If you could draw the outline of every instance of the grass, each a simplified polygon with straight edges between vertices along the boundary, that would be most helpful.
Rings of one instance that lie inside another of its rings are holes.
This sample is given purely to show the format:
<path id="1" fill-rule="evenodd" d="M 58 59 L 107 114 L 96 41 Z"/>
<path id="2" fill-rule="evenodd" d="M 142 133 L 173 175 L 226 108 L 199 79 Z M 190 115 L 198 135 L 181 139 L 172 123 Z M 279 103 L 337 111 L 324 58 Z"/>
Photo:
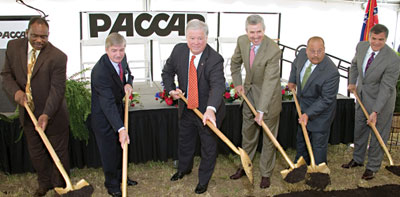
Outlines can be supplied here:
<path id="1" fill-rule="evenodd" d="M 271 178 L 272 186 L 267 189 L 260 189 L 259 155 L 257 152 L 253 165 L 254 186 L 250 184 L 247 178 L 244 177 L 238 180 L 230 180 L 229 176 L 234 173 L 240 164 L 240 158 L 236 155 L 219 155 L 217 161 L 215 171 L 209 185 L 207 192 L 201 195 L 195 195 L 194 189 L 198 181 L 198 166 L 200 161 L 200 157 L 195 157 L 194 168 L 192 173 L 175 182 L 168 180 L 177 171 L 173 166 L 173 161 L 163 162 L 157 162 L 153 161 L 142 164 L 129 164 L 128 171 L 129 177 L 139 182 L 138 186 L 128 187 L 128 196 L 271 196 L 284 193 L 312 189 L 302 181 L 295 184 L 290 184 L 284 181 L 279 172 L 288 166 L 282 156 L 278 153 L 274 172 Z M 359 187 L 370 187 L 387 184 L 400 184 L 400 178 L 383 168 L 390 163 L 385 156 L 382 165 L 381 170 L 377 173 L 375 178 L 369 181 L 362 180 L 361 176 L 365 169 L 364 167 L 353 169 L 342 169 L 340 164 L 347 163 L 352 157 L 352 148 L 342 144 L 338 145 L 329 146 L 328 153 L 328 166 L 331 171 L 331 185 L 327 185 L 326 191 L 333 190 L 353 189 Z M 6 175 L 0 172 L 0 196 L 32 196 L 37 186 L 36 175 L 31 173 L 11 175 Z M 95 191 L 93 195 L 97 197 L 108 196 L 107 191 L 104 186 L 104 177 L 102 169 L 85 168 L 83 169 L 71 169 L 72 184 L 77 183 L 80 179 L 84 179 L 94 187 Z M 392 147 L 391 153 L 395 164 L 400 165 L 400 146 Z M 287 152 L 290 158 L 294 158 L 295 154 L 294 150 L 289 149 Z M 56 192 L 50 191 L 46 196 L 53 196 Z"/>

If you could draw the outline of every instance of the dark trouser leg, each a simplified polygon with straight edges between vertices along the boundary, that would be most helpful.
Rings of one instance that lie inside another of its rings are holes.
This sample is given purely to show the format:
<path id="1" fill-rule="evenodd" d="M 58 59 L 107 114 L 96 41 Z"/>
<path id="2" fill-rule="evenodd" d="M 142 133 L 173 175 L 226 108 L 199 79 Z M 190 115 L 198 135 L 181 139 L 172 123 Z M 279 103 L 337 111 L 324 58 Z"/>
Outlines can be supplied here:
<path id="1" fill-rule="evenodd" d="M 316 132 L 311 132 L 310 131 L 311 135 L 310 139 L 314 156 L 315 160 L 315 164 L 317 165 L 324 162 L 327 163 L 327 152 L 328 144 L 330 133 L 330 128 L 328 131 Z"/>
<path id="2" fill-rule="evenodd" d="M 302 129 L 301 130 L 301 126 L 298 126 L 297 132 L 296 143 L 296 152 L 295 163 L 296 163 L 298 159 L 302 156 L 307 163 L 308 164 L 310 163 L 310 159 L 306 145 Z"/>
<path id="3" fill-rule="evenodd" d="M 178 171 L 182 172 L 186 172 L 191 170 L 193 166 L 193 159 L 195 151 L 196 144 L 198 133 L 197 129 L 198 129 L 195 124 L 196 121 L 200 122 L 200 120 L 192 111 L 188 110 L 184 110 L 180 120 L 179 123 L 179 139 L 178 152 L 179 160 Z"/>
<path id="4" fill-rule="evenodd" d="M 202 185 L 208 184 L 209 181 L 213 173 L 215 166 L 217 155 L 217 143 L 216 136 L 211 129 L 208 128 L 208 126 L 201 126 L 203 125 L 199 126 L 204 128 L 198 128 L 201 141 L 201 160 L 198 173 L 199 175 L 199 183 Z"/>

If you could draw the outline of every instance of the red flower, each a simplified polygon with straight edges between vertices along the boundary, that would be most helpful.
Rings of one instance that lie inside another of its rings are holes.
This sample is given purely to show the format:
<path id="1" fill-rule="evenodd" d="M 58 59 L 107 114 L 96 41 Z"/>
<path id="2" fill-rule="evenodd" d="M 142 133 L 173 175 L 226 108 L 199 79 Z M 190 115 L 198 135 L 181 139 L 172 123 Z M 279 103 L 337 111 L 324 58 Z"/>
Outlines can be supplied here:
<path id="1" fill-rule="evenodd" d="M 166 104 L 170 106 L 174 103 L 173 102 L 172 98 L 168 97 L 165 99 Z"/>
<path id="2" fill-rule="evenodd" d="M 157 96 L 156 98 L 155 96 L 155 100 L 158 100 Z"/>
<path id="3" fill-rule="evenodd" d="M 132 93 L 129 97 L 129 100 L 132 100 L 133 98 Z"/>
<path id="4" fill-rule="evenodd" d="M 282 89 L 282 95 L 286 94 L 285 93 L 285 89 Z"/>
<path id="5" fill-rule="evenodd" d="M 164 95 L 165 97 L 165 92 L 161 92 L 160 94 L 160 98 L 165 98 Z"/>
<path id="6" fill-rule="evenodd" d="M 228 99 L 230 98 L 230 93 L 229 92 L 225 92 L 224 96 L 227 100 Z"/>
<path id="7" fill-rule="evenodd" d="M 136 105 L 133 103 L 130 105 L 133 107 Z"/>
<path id="8" fill-rule="evenodd" d="M 232 82 L 230 85 L 231 88 L 234 88 L 234 84 Z"/>
<path id="9" fill-rule="evenodd" d="M 238 97 L 237 93 L 235 93 L 234 98 L 237 99 Z"/>

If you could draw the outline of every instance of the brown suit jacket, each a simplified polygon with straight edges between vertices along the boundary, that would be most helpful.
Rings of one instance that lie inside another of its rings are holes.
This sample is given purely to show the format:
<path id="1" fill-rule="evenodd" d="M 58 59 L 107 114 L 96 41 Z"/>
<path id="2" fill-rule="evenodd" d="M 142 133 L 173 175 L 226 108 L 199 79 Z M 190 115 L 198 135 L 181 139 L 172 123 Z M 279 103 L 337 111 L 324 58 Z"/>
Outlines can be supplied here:
<path id="1" fill-rule="evenodd" d="M 69 121 L 65 98 L 64 98 L 66 82 L 66 70 L 67 56 L 61 51 L 49 42 L 40 52 L 33 70 L 31 81 L 33 99 L 35 106 L 34 114 L 37 118 L 43 113 L 49 115 L 49 122 L 45 133 L 56 132 L 60 127 L 64 128 L 69 126 Z M 19 90 L 25 91 L 27 79 L 27 62 L 28 38 L 21 38 L 23 39 L 12 40 L 8 42 L 5 58 L 4 67 L 1 73 L 3 80 L 3 86 L 7 93 L 14 97 L 15 93 Z M 21 125 L 32 124 L 27 115 L 23 107 L 20 107 L 20 117 Z"/>

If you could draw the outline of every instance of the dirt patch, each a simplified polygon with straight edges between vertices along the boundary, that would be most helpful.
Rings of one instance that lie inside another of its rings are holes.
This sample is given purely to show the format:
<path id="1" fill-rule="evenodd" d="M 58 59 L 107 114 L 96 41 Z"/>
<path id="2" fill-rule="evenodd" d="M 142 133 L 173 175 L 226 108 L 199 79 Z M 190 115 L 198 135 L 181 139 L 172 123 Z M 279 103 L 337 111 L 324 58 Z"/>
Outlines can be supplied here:
<path id="1" fill-rule="evenodd" d="M 326 186 L 330 184 L 331 182 L 329 174 L 323 173 L 309 173 L 306 177 L 306 184 L 313 188 L 317 189 L 318 190 L 323 190 L 327 187 Z"/>
<path id="2" fill-rule="evenodd" d="M 386 166 L 385 168 L 389 171 L 398 176 L 400 176 L 400 166 Z"/>
<path id="3" fill-rule="evenodd" d="M 350 196 L 355 197 L 370 197 L 383 196 L 388 197 L 393 196 L 398 196 L 398 195 L 400 191 L 400 185 L 390 184 L 388 185 L 377 186 L 370 188 L 364 188 L 360 187 L 356 189 L 343 190 L 325 191 L 308 190 L 300 192 L 294 192 L 286 194 L 276 195 L 276 197 L 333 197 L 331 196 L 340 197 L 346 197 Z"/>
<path id="4" fill-rule="evenodd" d="M 284 180 L 289 183 L 296 183 L 301 181 L 305 179 L 305 175 L 307 171 L 307 165 L 303 165 L 299 167 L 294 169 L 289 173 L 287 175 Z"/>

